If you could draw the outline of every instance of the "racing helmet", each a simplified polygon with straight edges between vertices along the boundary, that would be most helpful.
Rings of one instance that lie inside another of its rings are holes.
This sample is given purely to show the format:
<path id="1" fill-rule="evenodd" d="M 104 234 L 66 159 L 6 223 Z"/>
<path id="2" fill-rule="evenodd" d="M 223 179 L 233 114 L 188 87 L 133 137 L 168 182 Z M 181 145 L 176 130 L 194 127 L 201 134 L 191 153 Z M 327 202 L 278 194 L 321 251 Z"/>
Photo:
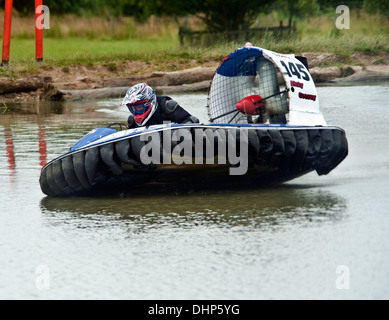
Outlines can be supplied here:
<path id="1" fill-rule="evenodd" d="M 139 126 L 143 126 L 151 118 L 155 111 L 157 107 L 157 100 L 155 91 L 149 86 L 145 83 L 141 83 L 135 85 L 128 90 L 122 102 L 122 106 L 124 105 L 128 107 L 129 111 L 133 114 L 135 122 Z"/>

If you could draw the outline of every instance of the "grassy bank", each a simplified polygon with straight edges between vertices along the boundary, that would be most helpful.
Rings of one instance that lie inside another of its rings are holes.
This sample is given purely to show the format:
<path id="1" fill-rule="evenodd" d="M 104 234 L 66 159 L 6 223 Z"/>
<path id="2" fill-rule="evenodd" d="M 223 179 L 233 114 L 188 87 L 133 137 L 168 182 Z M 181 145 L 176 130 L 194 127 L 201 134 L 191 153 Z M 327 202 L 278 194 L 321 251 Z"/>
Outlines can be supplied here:
<path id="1" fill-rule="evenodd" d="M 103 40 L 97 39 L 87 40 L 79 38 L 70 38 L 56 39 L 50 38 L 44 40 L 44 57 L 46 64 L 61 66 L 80 64 L 93 66 L 97 63 L 108 63 L 123 60 L 138 60 L 150 63 L 160 63 L 164 62 L 178 65 L 196 59 L 199 63 L 208 59 L 220 59 L 245 43 L 231 43 L 217 44 L 209 48 L 189 47 L 180 47 L 178 41 L 150 40 L 139 40 L 135 39 L 123 40 Z M 382 53 L 389 54 L 389 37 L 385 35 L 378 35 L 374 37 L 363 35 L 350 35 L 344 34 L 337 37 L 318 36 L 299 40 L 278 40 L 265 37 L 254 41 L 250 39 L 254 45 L 260 46 L 277 52 L 286 53 L 313 52 L 330 52 L 335 54 L 347 61 L 355 53 L 378 55 Z M 12 41 L 11 54 L 11 63 L 16 65 L 34 63 L 35 43 L 33 39 L 16 39 Z"/>
<path id="2" fill-rule="evenodd" d="M 46 66 L 56 66 L 65 67 L 75 65 L 84 65 L 88 66 L 103 65 L 111 66 L 114 72 L 117 65 L 129 60 L 141 61 L 155 65 L 155 69 L 172 70 L 183 68 L 189 62 L 194 62 L 199 65 L 208 60 L 219 60 L 235 49 L 241 46 L 245 43 L 215 43 L 212 47 L 202 48 L 192 46 L 180 47 L 178 40 L 178 30 L 176 20 L 165 18 L 154 18 L 143 24 L 136 23 L 131 18 L 119 18 L 113 21 L 106 18 L 82 18 L 69 16 L 67 17 L 51 18 L 52 25 L 50 30 L 45 31 L 44 50 L 44 58 Z M 338 59 L 329 63 L 352 63 L 353 53 L 360 53 L 378 56 L 385 56 L 389 54 L 389 19 L 379 15 L 372 16 L 360 11 L 354 11 L 351 16 L 351 30 L 339 30 L 335 28 L 336 15 L 324 15 L 305 19 L 297 22 L 297 34 L 291 39 L 275 39 L 266 34 L 258 37 L 246 40 L 258 46 L 283 53 L 318 52 L 328 52 L 336 54 Z M 0 75 L 6 76 L 29 73 L 38 72 L 40 67 L 34 61 L 35 54 L 33 20 L 29 17 L 15 17 L 13 21 L 13 28 L 11 48 L 11 61 L 13 68 L 9 70 L 1 69 Z M 269 14 L 259 19 L 261 25 L 272 25 L 278 18 Z M 389 63 L 386 59 L 382 59 L 381 63 Z"/>

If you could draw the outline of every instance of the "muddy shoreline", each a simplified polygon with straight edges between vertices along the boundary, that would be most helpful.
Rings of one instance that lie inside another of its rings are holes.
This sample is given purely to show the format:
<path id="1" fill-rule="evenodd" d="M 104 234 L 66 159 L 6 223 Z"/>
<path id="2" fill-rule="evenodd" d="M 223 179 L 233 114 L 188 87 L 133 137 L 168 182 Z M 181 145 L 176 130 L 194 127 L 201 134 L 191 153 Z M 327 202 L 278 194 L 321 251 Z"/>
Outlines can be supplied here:
<path id="1" fill-rule="evenodd" d="M 79 66 L 67 67 L 57 67 L 41 65 L 39 74 L 35 74 L 16 79 L 0 78 L 0 102 L 4 103 L 34 100 L 72 100 L 122 97 L 130 86 L 140 82 L 146 82 L 150 85 L 160 94 L 186 93 L 207 91 L 215 71 L 221 61 L 208 61 L 200 65 L 190 64 L 175 71 L 153 71 L 149 64 L 138 61 L 127 61 L 126 64 L 121 64 L 120 68 L 110 69 L 104 66 L 96 67 Z M 389 64 L 377 64 L 377 61 L 389 61 L 389 56 L 354 55 L 351 63 L 340 63 L 335 55 L 328 53 L 302 53 L 301 55 L 307 57 L 312 77 L 317 85 L 356 85 L 360 84 L 389 82 Z"/>

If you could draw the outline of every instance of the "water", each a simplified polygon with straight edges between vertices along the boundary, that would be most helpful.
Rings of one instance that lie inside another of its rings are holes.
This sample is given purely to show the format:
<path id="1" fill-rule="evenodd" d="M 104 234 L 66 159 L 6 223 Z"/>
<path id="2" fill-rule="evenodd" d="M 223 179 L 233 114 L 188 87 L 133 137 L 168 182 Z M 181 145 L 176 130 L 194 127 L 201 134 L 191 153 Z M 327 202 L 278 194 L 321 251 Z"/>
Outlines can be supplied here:
<path id="1" fill-rule="evenodd" d="M 280 186 L 258 190 L 143 195 L 99 198 L 54 199 L 45 197 L 39 186 L 40 167 L 65 151 L 91 128 L 117 121 L 125 122 L 128 112 L 117 107 L 119 100 L 54 104 L 7 106 L 14 111 L 2 114 L 4 107 L 0 110 L 0 251 L 0 299 L 389 299 L 389 143 L 388 86 L 365 86 L 361 87 L 322 87 L 318 89 L 323 113 L 329 123 L 346 129 L 350 149 L 349 156 L 330 175 L 321 177 L 313 173 Z M 171 95 L 194 114 L 206 122 L 206 94 L 185 95 Z"/>

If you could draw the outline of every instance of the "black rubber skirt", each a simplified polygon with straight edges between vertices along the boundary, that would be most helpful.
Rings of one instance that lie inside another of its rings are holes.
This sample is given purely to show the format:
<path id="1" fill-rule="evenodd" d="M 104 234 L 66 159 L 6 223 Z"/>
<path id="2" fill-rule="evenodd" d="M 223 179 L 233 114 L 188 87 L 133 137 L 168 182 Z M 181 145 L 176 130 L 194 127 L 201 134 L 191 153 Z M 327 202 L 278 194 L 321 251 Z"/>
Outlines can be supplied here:
<path id="1" fill-rule="evenodd" d="M 315 170 L 320 175 L 326 175 L 341 163 L 348 154 L 348 142 L 344 131 L 336 127 L 274 127 L 270 126 L 250 127 L 209 126 L 205 127 L 193 125 L 189 127 L 175 127 L 153 132 L 153 139 L 145 139 L 138 135 L 131 135 L 66 154 L 48 163 L 42 170 L 40 178 L 40 185 L 44 194 L 54 197 L 88 196 L 136 191 L 153 188 L 196 188 L 203 189 L 226 188 L 247 188 L 289 181 Z M 243 155 L 242 147 L 248 148 L 245 153 L 246 169 L 243 174 L 231 174 L 231 168 L 242 167 L 242 163 L 237 163 L 228 158 L 228 148 L 234 149 L 236 158 Z M 180 164 L 172 160 L 173 149 L 176 153 L 176 158 L 181 156 L 176 147 L 185 140 L 186 151 L 192 142 L 192 159 L 182 158 Z M 145 163 L 141 153 L 152 148 L 152 141 L 161 143 L 159 158 Z M 207 147 L 212 146 L 214 151 L 210 158 Z M 170 141 L 167 149 L 164 141 Z"/>

